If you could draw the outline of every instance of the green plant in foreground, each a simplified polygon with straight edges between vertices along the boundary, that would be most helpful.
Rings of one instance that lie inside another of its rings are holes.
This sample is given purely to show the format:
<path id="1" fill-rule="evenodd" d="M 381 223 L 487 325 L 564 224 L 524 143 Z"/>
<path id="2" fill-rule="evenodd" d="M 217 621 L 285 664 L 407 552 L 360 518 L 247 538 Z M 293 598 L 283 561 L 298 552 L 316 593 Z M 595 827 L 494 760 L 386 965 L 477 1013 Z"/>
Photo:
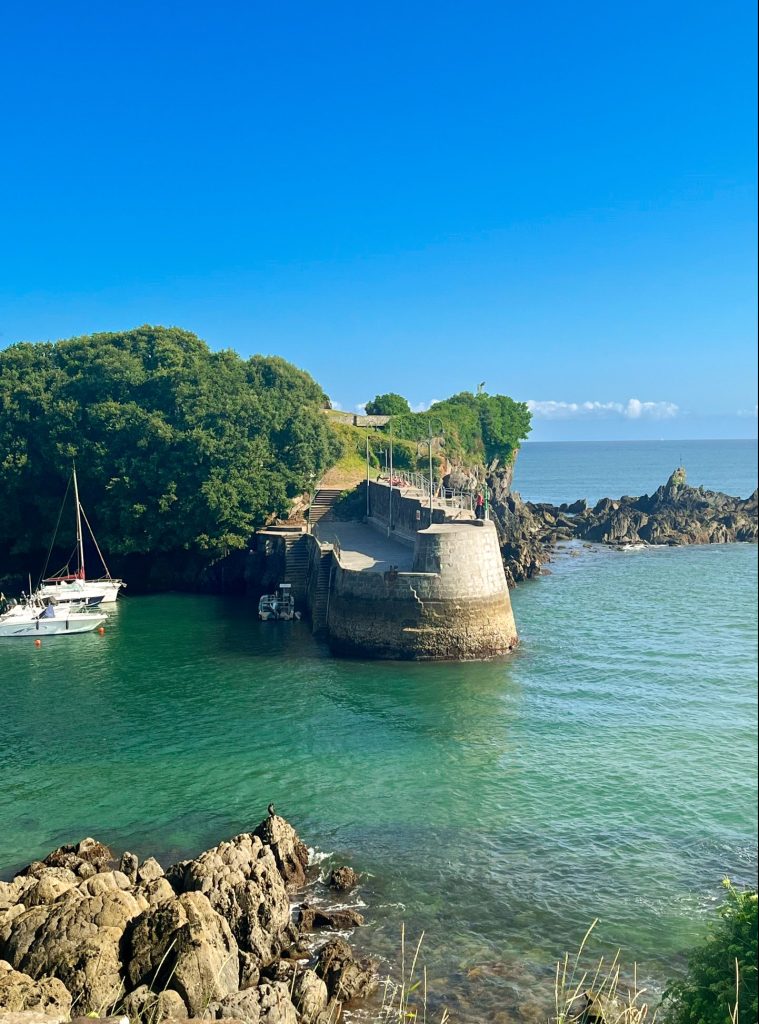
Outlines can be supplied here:
<path id="1" fill-rule="evenodd" d="M 381 1012 L 382 1019 L 400 1024 L 427 1024 L 427 977 L 426 968 L 422 968 L 421 977 L 416 976 L 417 965 L 424 936 L 424 931 L 420 935 L 409 966 L 407 966 L 405 925 L 401 925 L 401 964 L 400 979 L 395 981 L 388 977 L 385 982 Z M 448 1011 L 444 1009 L 439 1020 L 439 1024 L 449 1024 L 450 1020 Z"/>
<path id="2" fill-rule="evenodd" d="M 718 911 L 718 919 L 701 945 L 696 948 L 689 958 L 688 972 L 685 978 L 670 985 L 664 995 L 663 1005 L 666 1024 L 753 1024 L 758 1020 L 757 977 L 757 892 L 748 890 L 740 891 L 725 878 L 726 900 Z"/>
<path id="3" fill-rule="evenodd" d="M 597 923 L 597 918 L 588 928 L 577 952 L 571 960 L 568 953 L 557 963 L 555 981 L 555 1015 L 550 1024 L 589 1024 L 593 1020 L 601 1020 L 608 1024 L 642 1024 L 648 1017 L 648 1004 L 642 1000 L 646 990 L 638 987 L 637 972 L 634 968 L 632 986 L 626 987 L 620 985 L 619 950 L 608 964 L 603 956 L 594 968 L 585 970 L 581 966 L 581 960 L 588 940 Z M 651 1017 L 650 1024 L 654 1024 L 656 1013 Z"/>

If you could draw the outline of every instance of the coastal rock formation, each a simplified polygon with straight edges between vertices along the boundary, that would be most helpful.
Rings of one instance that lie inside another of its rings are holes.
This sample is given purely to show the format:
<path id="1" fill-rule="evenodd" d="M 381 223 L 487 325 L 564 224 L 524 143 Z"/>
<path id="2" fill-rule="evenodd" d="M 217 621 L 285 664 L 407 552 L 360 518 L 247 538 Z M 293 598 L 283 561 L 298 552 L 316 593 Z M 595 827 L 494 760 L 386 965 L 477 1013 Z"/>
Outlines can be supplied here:
<path id="1" fill-rule="evenodd" d="M 626 546 L 636 544 L 676 545 L 742 542 L 758 542 L 758 504 L 757 490 L 746 500 L 688 485 L 684 469 L 678 467 L 665 484 L 649 495 L 602 499 L 591 509 L 583 499 L 570 504 L 524 503 L 516 492 L 511 492 L 506 479 L 493 475 L 489 478 L 491 513 L 497 527 L 506 574 L 510 585 L 539 574 L 544 563 L 549 560 L 551 548 L 561 541 L 577 539 L 613 546 Z"/>
<path id="2" fill-rule="evenodd" d="M 378 986 L 374 962 L 354 958 L 349 946 L 341 939 L 330 939 L 316 957 L 298 944 L 298 930 L 291 920 L 288 889 L 306 882 L 307 850 L 290 824 L 272 813 L 253 833 L 243 833 L 165 871 L 157 861 L 126 852 L 116 861 L 108 847 L 90 838 L 58 850 L 22 870 L 12 881 L 0 883 L 0 1014 L 12 1013 L 35 1019 L 24 1024 L 54 1024 L 68 1018 L 73 1004 L 79 1014 L 115 1012 L 142 1024 L 191 1018 L 218 1019 L 254 1024 L 334 1024 L 340 1017 L 342 1003 L 368 995 Z M 362 917 L 351 910 L 315 910 L 305 906 L 303 927 L 348 928 L 362 923 Z M 349 868 L 342 868 L 347 884 L 357 877 Z"/>
<path id="3" fill-rule="evenodd" d="M 379 985 L 376 963 L 369 958 L 354 959 L 350 946 L 342 938 L 334 937 L 322 947 L 316 967 L 316 973 L 325 983 L 329 997 L 342 1002 L 366 997 L 375 991 Z"/>
<path id="4" fill-rule="evenodd" d="M 47 977 L 37 981 L 28 975 L 15 970 L 6 961 L 0 960 L 0 1017 L 4 1017 L 7 1013 L 22 1011 L 36 1011 L 49 1018 L 69 1018 L 72 1002 L 71 995 L 62 982 L 56 978 Z"/>
<path id="5" fill-rule="evenodd" d="M 342 866 L 331 870 L 328 881 L 329 886 L 337 891 L 346 892 L 355 888 L 359 883 L 359 876 L 353 869 L 348 866 Z"/>

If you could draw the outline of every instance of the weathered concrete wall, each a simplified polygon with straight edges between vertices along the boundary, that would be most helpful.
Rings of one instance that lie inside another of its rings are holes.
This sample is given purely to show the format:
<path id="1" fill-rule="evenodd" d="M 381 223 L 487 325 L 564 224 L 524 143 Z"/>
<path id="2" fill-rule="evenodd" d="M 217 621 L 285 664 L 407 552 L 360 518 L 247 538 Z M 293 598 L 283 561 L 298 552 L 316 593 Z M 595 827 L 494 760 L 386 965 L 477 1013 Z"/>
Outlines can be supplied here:
<path id="1" fill-rule="evenodd" d="M 518 639 L 494 526 L 491 522 L 439 524 L 417 534 L 413 572 L 392 572 L 380 573 L 348 570 L 337 561 L 333 568 L 327 619 L 327 635 L 332 648 L 340 653 L 363 657 L 422 660 L 431 659 L 465 660 L 491 657 L 506 653 L 516 645 Z"/>

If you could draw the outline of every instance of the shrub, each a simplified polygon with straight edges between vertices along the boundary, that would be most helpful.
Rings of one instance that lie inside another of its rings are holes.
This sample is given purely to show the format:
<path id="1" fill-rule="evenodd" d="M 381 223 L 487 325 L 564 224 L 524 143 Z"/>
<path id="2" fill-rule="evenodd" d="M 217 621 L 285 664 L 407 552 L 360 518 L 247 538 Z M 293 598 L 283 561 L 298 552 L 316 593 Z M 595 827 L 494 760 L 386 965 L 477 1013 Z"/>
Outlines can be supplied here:
<path id="1" fill-rule="evenodd" d="M 687 976 L 682 980 L 671 984 L 664 995 L 663 1007 L 665 1024 L 755 1024 L 758 1018 L 757 983 L 757 892 L 738 890 L 726 879 L 727 898 L 718 911 L 718 918 L 703 943 L 690 955 Z"/>

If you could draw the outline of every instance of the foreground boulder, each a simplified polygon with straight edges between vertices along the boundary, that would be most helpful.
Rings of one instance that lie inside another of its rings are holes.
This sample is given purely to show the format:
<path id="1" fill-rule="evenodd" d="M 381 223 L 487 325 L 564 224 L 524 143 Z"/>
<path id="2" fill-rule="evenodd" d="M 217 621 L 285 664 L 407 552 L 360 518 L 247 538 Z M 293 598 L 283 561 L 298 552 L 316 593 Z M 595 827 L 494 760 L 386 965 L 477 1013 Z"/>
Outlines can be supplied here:
<path id="1" fill-rule="evenodd" d="M 296 1008 L 290 998 L 290 990 L 284 982 L 266 982 L 254 988 L 250 988 L 227 997 L 222 1001 L 209 1004 L 204 1016 L 219 1019 L 233 1018 L 247 1024 L 299 1024 Z"/>
<path id="2" fill-rule="evenodd" d="M 341 1002 L 346 1002 L 366 997 L 376 991 L 379 983 L 376 962 L 368 958 L 354 959 L 349 944 L 337 936 L 327 942 L 320 952 L 316 967 L 316 973 L 325 983 L 329 997 Z"/>
<path id="3" fill-rule="evenodd" d="M 46 978 L 36 981 L 28 975 L 14 970 L 8 962 L 0 960 L 0 1019 L 4 1019 L 6 1014 L 19 1011 L 36 1011 L 48 1018 L 68 1019 L 72 1003 L 71 995 L 62 982 L 56 978 Z"/>
<path id="4" fill-rule="evenodd" d="M 67 890 L 54 903 L 29 907 L 6 923 L 7 916 L 0 927 L 0 953 L 15 969 L 29 974 L 32 978 L 55 977 L 62 981 L 82 1011 L 96 1010 L 111 1005 L 123 995 L 121 946 L 127 924 L 148 908 L 145 899 L 121 889 L 113 879 L 110 885 L 105 882 L 99 892 L 92 894 L 78 887 Z"/>
<path id="5" fill-rule="evenodd" d="M 128 958 L 125 971 L 131 989 L 147 984 L 156 992 L 169 987 L 180 995 L 191 1015 L 200 1015 L 209 1003 L 237 992 L 239 985 L 238 947 L 227 921 L 215 911 L 207 897 L 199 892 L 187 892 L 150 908 L 134 923 L 127 940 Z"/>

